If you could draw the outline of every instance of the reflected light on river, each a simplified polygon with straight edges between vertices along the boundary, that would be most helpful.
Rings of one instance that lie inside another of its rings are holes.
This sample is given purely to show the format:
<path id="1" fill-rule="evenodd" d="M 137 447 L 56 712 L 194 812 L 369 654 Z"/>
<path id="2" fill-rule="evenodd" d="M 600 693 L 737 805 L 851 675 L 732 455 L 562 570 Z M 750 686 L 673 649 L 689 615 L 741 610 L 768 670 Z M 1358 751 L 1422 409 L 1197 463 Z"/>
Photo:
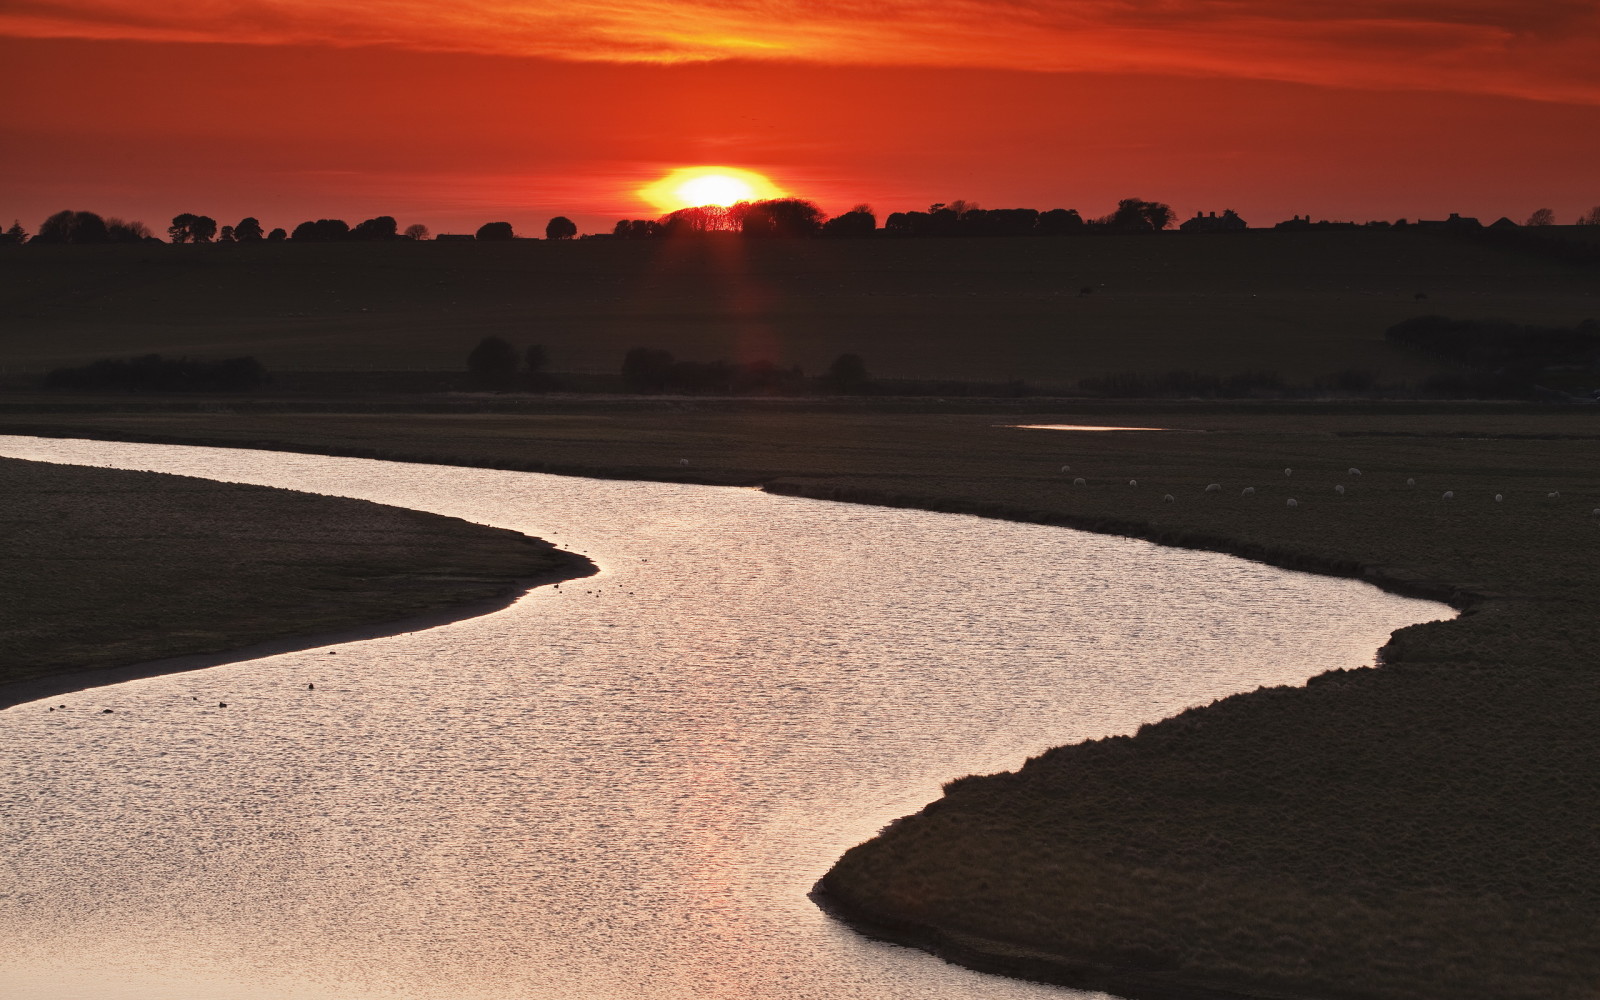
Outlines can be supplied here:
<path id="1" fill-rule="evenodd" d="M 505 611 L 423 631 L 110 686 L 0 712 L 0 994 L 12 1000 L 575 1000 L 1050 998 L 1082 994 L 972 973 L 921 953 L 866 940 L 825 917 L 805 893 L 842 851 L 937 796 L 946 779 L 1014 767 L 1052 745 L 1111 735 L 1230 693 L 1366 663 L 1395 627 L 1451 614 L 1444 606 L 1385 594 L 1362 583 L 1294 574 L 1227 557 L 1042 526 L 770 496 L 753 490 L 595 480 L 250 451 L 0 438 L 0 454 L 166 471 L 371 499 L 513 528 L 589 554 L 600 575 L 534 591 Z"/>

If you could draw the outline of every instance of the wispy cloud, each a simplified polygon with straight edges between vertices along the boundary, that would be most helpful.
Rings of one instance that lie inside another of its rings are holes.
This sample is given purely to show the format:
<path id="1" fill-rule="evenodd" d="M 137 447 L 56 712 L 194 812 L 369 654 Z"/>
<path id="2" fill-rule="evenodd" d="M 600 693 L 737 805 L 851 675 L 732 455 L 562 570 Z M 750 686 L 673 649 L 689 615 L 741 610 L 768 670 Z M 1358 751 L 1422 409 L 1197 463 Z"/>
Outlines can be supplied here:
<path id="1" fill-rule="evenodd" d="M 1591 0 L 1169 0 L 525 0 L 162 0 L 8 0 L 0 6 L 0 35 L 268 44 L 371 45 L 592 61 L 676 62 L 755 58 L 863 65 L 1007 68 L 1048 72 L 1094 71 L 1216 75 L 1364 88 L 1478 93 L 1600 105 L 1600 5 Z"/>

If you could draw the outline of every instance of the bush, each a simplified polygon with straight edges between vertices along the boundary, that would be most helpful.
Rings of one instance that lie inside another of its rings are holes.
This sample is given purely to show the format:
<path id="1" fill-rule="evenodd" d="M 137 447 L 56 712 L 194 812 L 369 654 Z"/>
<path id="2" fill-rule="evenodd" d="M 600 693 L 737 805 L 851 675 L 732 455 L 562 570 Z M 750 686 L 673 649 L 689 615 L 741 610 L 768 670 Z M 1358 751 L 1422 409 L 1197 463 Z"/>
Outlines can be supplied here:
<path id="1" fill-rule="evenodd" d="M 101 359 L 83 367 L 54 369 L 46 375 L 45 383 L 48 388 L 74 390 L 189 392 L 202 391 L 241 391 L 257 388 L 266 381 L 266 370 L 255 358 L 247 357 L 210 361 L 181 358 L 168 359 L 156 354 L 126 359 Z"/>

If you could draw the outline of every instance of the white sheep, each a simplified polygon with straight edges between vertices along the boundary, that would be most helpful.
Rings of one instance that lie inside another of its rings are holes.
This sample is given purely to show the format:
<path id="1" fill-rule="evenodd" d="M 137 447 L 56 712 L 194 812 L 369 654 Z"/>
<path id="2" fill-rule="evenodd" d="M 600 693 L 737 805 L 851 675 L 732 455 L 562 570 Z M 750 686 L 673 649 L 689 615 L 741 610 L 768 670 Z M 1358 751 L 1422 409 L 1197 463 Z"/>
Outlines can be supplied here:
<path id="1" fill-rule="evenodd" d="M 1165 494 L 1163 497 L 1163 502 L 1174 502 L 1174 496 L 1171 494 Z"/>
<path id="2" fill-rule="evenodd" d="M 1353 476 L 1360 476 L 1362 473 L 1358 468 L 1352 467 L 1348 469 L 1347 474 Z"/>
<path id="3" fill-rule="evenodd" d="M 1287 499 L 1287 507 L 1294 508 L 1298 506 L 1297 500 L 1293 498 Z"/>
<path id="4" fill-rule="evenodd" d="M 1247 496 L 1255 494 L 1256 490 L 1254 487 L 1245 487 L 1243 490 L 1241 495 Z"/>
<path id="5" fill-rule="evenodd" d="M 1130 479 L 1128 485 L 1132 487 L 1137 487 L 1138 483 L 1136 479 Z"/>
<path id="6" fill-rule="evenodd" d="M 1442 499 L 1448 501 L 1453 500 L 1454 496 L 1454 491 L 1447 491 L 1442 494 Z"/>
<path id="7" fill-rule="evenodd" d="M 1292 475 L 1292 468 L 1284 468 L 1284 474 L 1287 478 Z"/>
<path id="8" fill-rule="evenodd" d="M 688 466 L 690 463 L 689 459 L 685 458 L 680 458 L 677 463 L 681 466 Z"/>
<path id="9" fill-rule="evenodd" d="M 1557 492 L 1551 492 L 1547 494 L 1547 499 L 1559 499 L 1561 493 Z"/>
<path id="10" fill-rule="evenodd" d="M 1205 487 L 1205 492 L 1219 492 L 1221 488 L 1220 484 L 1212 483 Z"/>
<path id="11" fill-rule="evenodd" d="M 1345 487 L 1341 484 L 1339 485 L 1335 485 L 1334 490 L 1338 495 L 1344 495 L 1345 491 Z"/>
<path id="12" fill-rule="evenodd" d="M 1600 517 L 1600 508 L 1594 508 L 1592 512 L 1592 516 Z"/>
<path id="13" fill-rule="evenodd" d="M 1494 502 L 1498 503 L 1503 502 L 1503 494 L 1496 493 L 1494 497 Z"/>
<path id="14" fill-rule="evenodd" d="M 1066 473 L 1071 471 L 1071 466 L 1068 464 L 1063 464 L 1060 468 L 1060 472 Z"/>
<path id="15" fill-rule="evenodd" d="M 1417 481 L 1413 478 L 1408 478 L 1406 481 L 1406 485 L 1409 487 L 1415 487 Z"/>
<path id="16" fill-rule="evenodd" d="M 1081 477 L 1074 479 L 1073 484 L 1076 486 L 1086 486 L 1086 480 Z"/>

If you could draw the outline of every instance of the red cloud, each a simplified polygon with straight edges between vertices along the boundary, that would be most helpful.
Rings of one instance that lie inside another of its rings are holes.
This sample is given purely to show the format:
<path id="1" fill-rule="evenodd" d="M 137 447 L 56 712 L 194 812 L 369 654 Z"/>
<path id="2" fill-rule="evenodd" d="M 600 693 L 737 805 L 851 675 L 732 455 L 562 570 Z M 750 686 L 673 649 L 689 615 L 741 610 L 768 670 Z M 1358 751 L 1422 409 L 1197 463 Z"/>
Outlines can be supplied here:
<path id="1" fill-rule="evenodd" d="M 1049 72 L 1096 71 L 1184 74 L 1278 80 L 1347 87 L 1476 93 L 1600 105 L 1600 6 L 1588 0 L 1280 0 L 841 0 L 830 2 L 754 0 L 551 0 L 533 5 L 521 0 L 278 0 L 166 0 L 158 6 L 132 0 L 13 0 L 0 11 L 0 33 L 13 36 L 393 47 L 596 61 L 678 62 L 754 58 L 857 65 L 1004 68 Z"/>

